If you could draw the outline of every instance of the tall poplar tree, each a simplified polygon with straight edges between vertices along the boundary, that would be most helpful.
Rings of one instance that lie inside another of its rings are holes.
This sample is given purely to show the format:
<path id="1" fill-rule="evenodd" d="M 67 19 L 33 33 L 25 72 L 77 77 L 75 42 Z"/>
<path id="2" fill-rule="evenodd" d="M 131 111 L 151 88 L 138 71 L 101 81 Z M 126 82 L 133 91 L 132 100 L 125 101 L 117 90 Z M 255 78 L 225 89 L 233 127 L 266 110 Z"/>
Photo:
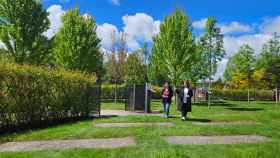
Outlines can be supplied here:
<path id="1" fill-rule="evenodd" d="M 92 73 L 95 73 L 101 76 L 100 71 L 102 70 L 103 56 L 99 51 L 100 47 L 100 40 L 97 36 L 96 31 L 97 26 L 94 20 L 91 16 L 87 15 L 81 16 L 78 8 L 69 11 L 62 17 L 63 25 L 59 32 L 57 34 L 54 39 L 54 47 L 53 49 L 54 53 L 54 57 L 56 65 L 70 69 L 75 69 Z"/>
<path id="2" fill-rule="evenodd" d="M 222 35 L 221 30 L 217 25 L 217 21 L 214 17 L 209 17 L 206 22 L 205 31 L 204 35 L 200 38 L 200 43 L 203 49 L 204 55 L 203 55 L 206 60 L 206 61 L 204 65 L 206 69 L 208 66 L 208 73 L 207 71 L 208 77 L 208 83 L 209 81 L 208 90 L 209 91 L 208 98 L 208 105 L 210 108 L 211 102 L 211 84 L 213 79 L 213 75 L 216 73 L 217 69 L 217 64 L 224 56 L 225 55 L 223 47 L 223 33 Z"/>
<path id="3" fill-rule="evenodd" d="M 180 81 L 190 78 L 190 72 L 194 64 L 196 64 L 196 59 L 197 55 L 196 52 L 196 48 L 193 37 L 192 32 L 191 23 L 189 19 L 182 10 L 177 10 L 169 16 L 165 18 L 160 27 L 160 33 L 154 37 L 153 42 L 154 42 L 152 50 L 151 65 L 151 69 L 152 73 L 148 73 L 157 76 L 163 76 L 174 84 L 174 86 L 178 85 Z"/>

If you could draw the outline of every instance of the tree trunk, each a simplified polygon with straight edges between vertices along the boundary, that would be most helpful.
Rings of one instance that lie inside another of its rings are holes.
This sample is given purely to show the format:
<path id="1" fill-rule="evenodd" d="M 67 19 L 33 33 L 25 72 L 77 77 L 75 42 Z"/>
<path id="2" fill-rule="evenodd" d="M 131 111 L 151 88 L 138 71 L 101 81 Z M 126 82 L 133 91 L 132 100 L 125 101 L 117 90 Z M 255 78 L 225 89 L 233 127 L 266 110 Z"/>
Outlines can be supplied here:
<path id="1" fill-rule="evenodd" d="M 176 86 L 176 82 L 173 82 L 174 86 L 173 84 L 173 93 L 175 98 L 174 102 L 177 107 L 177 97 Z"/>
<path id="2" fill-rule="evenodd" d="M 210 110 L 211 106 L 211 86 L 212 72 L 212 51 L 210 47 L 209 50 L 209 59 L 210 57 L 209 62 L 209 77 L 208 92 L 208 107 Z M 212 41 L 210 37 L 210 44 L 212 47 Z"/>

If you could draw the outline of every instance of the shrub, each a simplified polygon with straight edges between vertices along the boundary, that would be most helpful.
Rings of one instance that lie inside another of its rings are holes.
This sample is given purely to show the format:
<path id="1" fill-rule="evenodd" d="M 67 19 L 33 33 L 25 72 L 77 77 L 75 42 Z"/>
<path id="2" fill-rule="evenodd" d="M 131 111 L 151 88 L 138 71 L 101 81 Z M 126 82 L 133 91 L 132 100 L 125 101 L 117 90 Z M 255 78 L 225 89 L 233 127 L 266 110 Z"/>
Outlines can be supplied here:
<path id="1" fill-rule="evenodd" d="M 118 100 L 121 99 L 126 99 L 128 95 L 127 89 L 125 85 L 117 85 L 117 88 L 116 86 L 112 84 L 113 85 L 102 85 L 102 89 L 101 98 L 104 100 L 110 100 L 115 98 L 115 93 L 117 94 L 116 97 Z"/>
<path id="2" fill-rule="evenodd" d="M 102 85 L 102 92 L 101 96 L 102 100 L 113 100 L 115 97 L 115 90 L 117 94 L 117 99 L 120 100 L 127 99 L 128 95 L 128 87 L 124 85 L 118 85 L 117 88 L 112 84 L 113 85 L 109 84 L 111 85 Z M 155 99 L 160 99 L 161 97 L 161 92 L 162 88 L 157 86 L 152 86 L 153 91 L 152 94 L 152 98 Z"/>
<path id="3" fill-rule="evenodd" d="M 236 100 L 240 101 L 244 100 L 248 100 L 248 95 L 247 97 L 248 91 L 246 90 L 232 90 L 228 89 L 230 90 L 213 90 L 213 96 L 216 98 L 227 100 Z M 268 101 L 273 100 L 273 91 L 269 90 L 251 90 L 250 93 L 250 99 L 253 100 L 260 100 L 264 101 L 266 100 Z"/>
<path id="4" fill-rule="evenodd" d="M 96 83 L 96 78 L 95 76 L 79 72 L 71 71 L 67 71 L 63 69 L 52 69 L 41 67 L 36 67 L 27 65 L 5 64 L 0 62 L 0 128 L 14 129 L 17 127 L 26 126 L 31 127 L 47 123 L 58 122 L 67 119 L 88 117 L 93 112 L 99 112 L 100 104 L 99 100 L 100 88 Z"/>

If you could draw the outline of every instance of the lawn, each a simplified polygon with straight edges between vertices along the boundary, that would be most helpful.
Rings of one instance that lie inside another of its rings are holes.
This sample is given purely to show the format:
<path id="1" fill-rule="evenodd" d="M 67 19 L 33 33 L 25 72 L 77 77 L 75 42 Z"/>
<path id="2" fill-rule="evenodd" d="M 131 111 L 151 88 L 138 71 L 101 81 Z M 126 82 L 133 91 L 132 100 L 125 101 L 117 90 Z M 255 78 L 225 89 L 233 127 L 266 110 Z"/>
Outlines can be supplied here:
<path id="1" fill-rule="evenodd" d="M 30 152 L 6 153 L 0 153 L 0 158 L 89 158 L 136 158 L 140 157 L 151 158 L 275 158 L 280 157 L 280 106 L 270 102 L 235 102 L 231 101 L 221 104 L 214 104 L 210 110 L 205 104 L 197 104 L 193 107 L 193 111 L 190 115 L 191 120 L 186 122 L 180 121 L 178 112 L 173 104 L 172 111 L 173 118 L 166 119 L 158 116 L 129 116 L 123 117 L 101 118 L 93 120 L 89 120 L 66 124 L 39 130 L 33 130 L 2 136 L 0 138 L 1 142 L 10 141 L 49 140 L 53 140 L 99 138 L 115 138 L 131 136 L 135 138 L 138 146 L 115 149 L 82 149 L 60 150 L 54 150 Z M 161 136 L 176 136 L 205 135 L 209 136 L 214 135 L 255 135 L 259 135 L 266 136 L 272 139 L 270 142 L 254 144 L 222 145 L 170 145 L 163 140 Z M 97 128 L 93 125 L 98 122 L 174 122 L 176 126 L 170 127 L 148 126 L 122 128 Z M 201 126 L 191 124 L 196 121 L 254 121 L 258 123 L 254 125 L 239 125 L 217 126 Z M 105 109 L 125 109 L 123 104 L 105 103 L 101 106 Z M 153 111 L 161 111 L 161 106 L 160 101 L 154 101 L 152 104 Z"/>

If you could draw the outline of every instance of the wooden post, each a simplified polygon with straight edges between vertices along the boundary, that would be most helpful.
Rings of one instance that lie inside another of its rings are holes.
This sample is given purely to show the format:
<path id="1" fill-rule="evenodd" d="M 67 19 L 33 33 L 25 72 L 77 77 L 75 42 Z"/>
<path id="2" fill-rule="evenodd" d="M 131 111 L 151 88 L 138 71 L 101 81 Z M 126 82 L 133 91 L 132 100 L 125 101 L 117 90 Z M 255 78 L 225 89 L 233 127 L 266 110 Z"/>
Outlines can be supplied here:
<path id="1" fill-rule="evenodd" d="M 133 111 L 135 111 L 135 100 L 136 90 L 136 86 L 137 85 L 133 84 Z"/>
<path id="2" fill-rule="evenodd" d="M 145 86 L 145 113 L 148 113 L 148 84 L 146 81 Z"/>
<path id="3" fill-rule="evenodd" d="M 276 88 L 275 93 L 276 102 L 277 104 L 279 100 L 278 89 L 278 88 Z"/>

